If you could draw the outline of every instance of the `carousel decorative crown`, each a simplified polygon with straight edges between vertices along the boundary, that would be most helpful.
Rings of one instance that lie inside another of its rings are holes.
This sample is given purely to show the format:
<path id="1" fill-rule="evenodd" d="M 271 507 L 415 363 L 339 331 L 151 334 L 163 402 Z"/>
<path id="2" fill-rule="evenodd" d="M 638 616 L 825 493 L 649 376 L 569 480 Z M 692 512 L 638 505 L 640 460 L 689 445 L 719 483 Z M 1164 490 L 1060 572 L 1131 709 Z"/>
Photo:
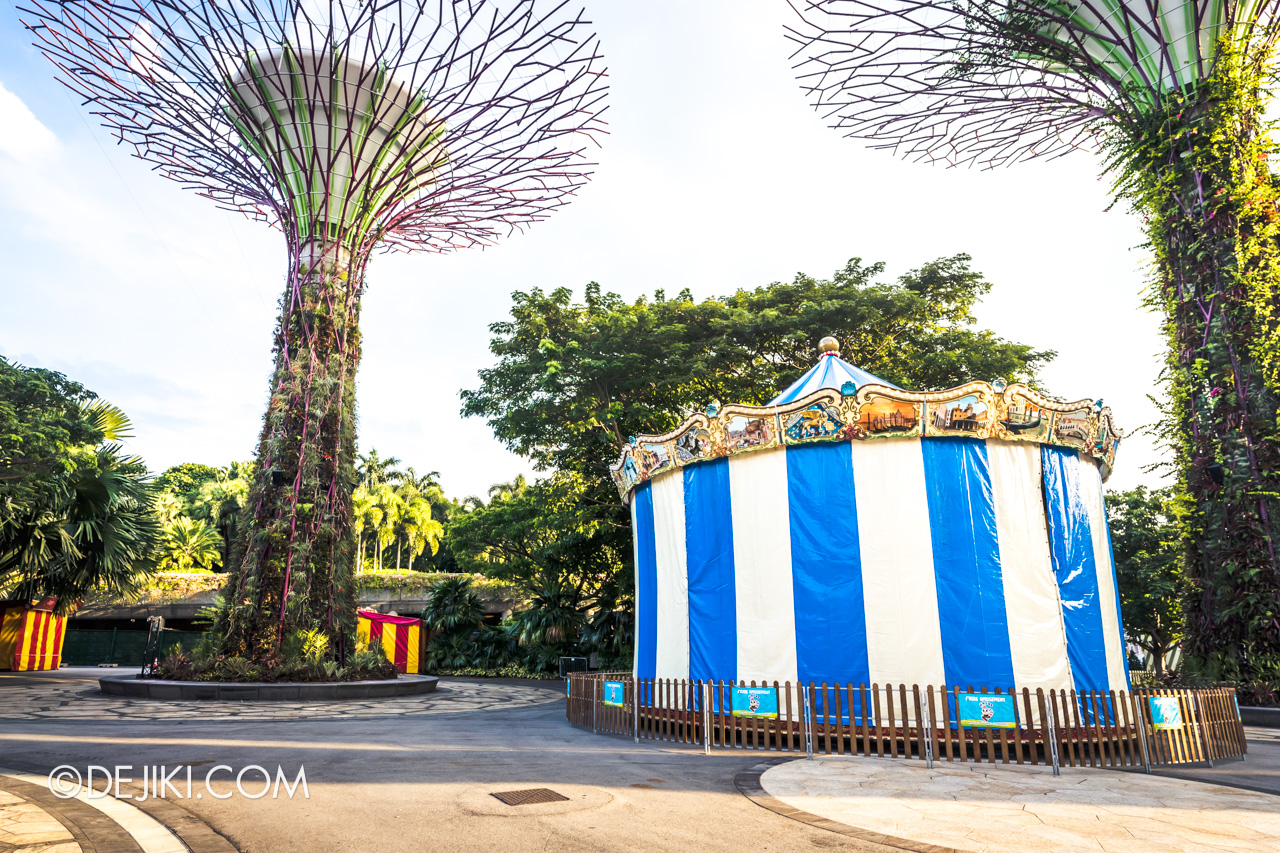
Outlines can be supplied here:
<path id="1" fill-rule="evenodd" d="M 841 359 L 835 337 L 821 339 L 819 363 L 766 406 L 710 405 L 705 411 L 693 414 L 674 430 L 658 435 L 632 436 L 610 470 L 623 500 L 628 503 L 634 487 L 663 472 L 737 454 L 824 441 L 860 441 L 897 438 L 948 437 L 1032 442 L 1075 449 L 1097 460 L 1104 480 L 1110 475 L 1123 433 L 1114 425 L 1110 409 L 1099 400 L 1083 399 L 1069 402 L 1050 398 L 1022 383 L 976 381 L 942 391 L 913 392 L 900 389 Z"/>

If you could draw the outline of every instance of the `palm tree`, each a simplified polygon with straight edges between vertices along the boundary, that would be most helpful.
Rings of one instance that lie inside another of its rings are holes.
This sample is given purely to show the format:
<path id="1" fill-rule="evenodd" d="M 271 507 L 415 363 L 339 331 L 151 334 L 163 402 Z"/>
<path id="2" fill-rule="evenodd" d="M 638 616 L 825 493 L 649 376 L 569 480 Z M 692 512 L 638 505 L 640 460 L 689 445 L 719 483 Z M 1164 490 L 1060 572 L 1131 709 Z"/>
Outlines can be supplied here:
<path id="1" fill-rule="evenodd" d="M 400 489 L 403 507 L 398 520 L 399 529 L 396 566 L 400 569 L 400 551 L 399 540 L 401 535 L 409 552 L 408 568 L 412 568 L 414 559 L 428 549 L 434 554 L 444 533 L 444 525 L 434 517 L 435 506 L 433 500 L 407 484 Z"/>
<path id="2" fill-rule="evenodd" d="M 353 529 L 357 536 L 356 563 L 356 573 L 362 572 L 364 564 L 364 533 L 366 529 L 376 529 L 382 520 L 382 512 L 373 494 L 363 485 L 359 485 L 353 492 Z"/>
<path id="3" fill-rule="evenodd" d="M 186 572 L 194 567 L 205 568 L 222 565 L 222 537 L 216 530 L 203 521 L 180 515 L 172 524 L 165 526 L 161 549 L 164 567 Z"/>
<path id="4" fill-rule="evenodd" d="M 57 597 L 59 611 L 64 612 L 96 589 L 119 595 L 134 594 L 154 569 L 154 555 L 162 532 L 154 506 L 158 492 L 141 459 L 124 455 L 120 442 L 130 437 L 131 424 L 120 409 L 100 401 L 82 406 L 82 416 L 93 434 L 102 436 L 101 442 L 75 455 L 73 470 L 52 474 L 32 501 L 8 507 L 12 511 L 0 517 L 0 586 L 19 599 Z"/>
<path id="5" fill-rule="evenodd" d="M 395 467 L 401 464 L 401 460 L 393 456 L 382 459 L 375 448 L 371 448 L 367 455 L 358 455 L 357 471 L 365 488 L 371 490 L 378 485 L 385 483 L 402 479 L 405 475 Z"/>
<path id="6" fill-rule="evenodd" d="M 375 569 L 380 571 L 383 565 L 382 552 L 396 540 L 395 529 L 404 507 L 403 501 L 394 487 L 388 482 L 383 482 L 372 489 L 373 497 L 378 506 L 380 518 L 375 527 Z"/>
<path id="7" fill-rule="evenodd" d="M 207 519 L 217 528 L 223 540 L 221 566 L 229 568 L 232 563 L 231 549 L 236 538 L 239 518 L 247 502 L 252 478 L 252 462 L 233 462 L 226 468 L 220 470 L 217 479 L 202 485 L 191 511 L 192 518 Z"/>

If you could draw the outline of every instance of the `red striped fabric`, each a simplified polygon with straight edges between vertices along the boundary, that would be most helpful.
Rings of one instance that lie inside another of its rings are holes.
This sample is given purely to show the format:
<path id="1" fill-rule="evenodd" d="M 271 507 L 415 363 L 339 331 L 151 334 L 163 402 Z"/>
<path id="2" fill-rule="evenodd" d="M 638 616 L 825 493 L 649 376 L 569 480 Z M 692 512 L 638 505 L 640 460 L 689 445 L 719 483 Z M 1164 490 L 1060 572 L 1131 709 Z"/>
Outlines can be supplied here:
<path id="1" fill-rule="evenodd" d="M 409 627 L 402 625 L 398 625 L 394 627 L 396 632 L 395 641 L 395 658 L 394 662 L 398 670 L 402 673 L 407 672 L 408 660 L 408 639 L 410 631 Z"/>
<path id="2" fill-rule="evenodd" d="M 66 620 L 65 618 L 57 618 L 54 632 L 53 643 L 53 657 L 51 661 L 50 669 L 58 669 L 60 666 L 60 658 L 63 645 Z"/>
<path id="3" fill-rule="evenodd" d="M 28 627 L 32 634 L 33 640 L 27 666 L 27 670 L 37 670 L 41 669 L 42 656 L 45 645 L 45 631 L 48 614 L 40 611 L 30 611 Z"/>

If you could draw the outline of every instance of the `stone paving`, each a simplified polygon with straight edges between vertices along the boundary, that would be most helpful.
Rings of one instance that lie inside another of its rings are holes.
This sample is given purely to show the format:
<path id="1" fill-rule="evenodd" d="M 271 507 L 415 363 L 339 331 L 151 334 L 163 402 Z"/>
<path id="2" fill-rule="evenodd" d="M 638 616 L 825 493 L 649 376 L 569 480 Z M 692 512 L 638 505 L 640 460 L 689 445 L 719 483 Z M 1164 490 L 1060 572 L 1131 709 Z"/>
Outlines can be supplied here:
<path id="1" fill-rule="evenodd" d="M 86 688 L 84 671 L 78 671 L 79 678 L 37 679 L 0 674 L 0 687 L 5 699 L 0 704 L 0 720 L 127 721 L 233 720 L 238 721 L 311 720 L 335 720 L 370 717 L 463 714 L 563 702 L 558 691 L 563 682 L 552 682 L 553 690 L 512 690 L 503 684 L 455 680 L 442 681 L 435 692 L 418 696 L 385 699 L 309 702 L 160 701 L 104 696 L 95 687 Z M 103 673 L 118 674 L 122 670 L 99 670 Z M 62 670 L 59 675 L 70 674 L 72 670 Z"/>
<path id="2" fill-rule="evenodd" d="M 825 757 L 784 763 L 764 771 L 759 783 L 769 795 L 796 809 L 866 831 L 901 840 L 904 848 L 1012 853 L 1029 850 L 1134 853 L 1197 851 L 1280 851 L 1280 797 L 1186 780 L 1102 770 L 1064 769 L 1058 778 L 1044 768 L 938 763 L 930 770 L 922 762 L 871 758 Z"/>
<path id="3" fill-rule="evenodd" d="M 19 796 L 0 789 L 0 851 L 20 853 L 81 853 L 81 848 L 72 835 L 58 820 L 38 805 Z"/>

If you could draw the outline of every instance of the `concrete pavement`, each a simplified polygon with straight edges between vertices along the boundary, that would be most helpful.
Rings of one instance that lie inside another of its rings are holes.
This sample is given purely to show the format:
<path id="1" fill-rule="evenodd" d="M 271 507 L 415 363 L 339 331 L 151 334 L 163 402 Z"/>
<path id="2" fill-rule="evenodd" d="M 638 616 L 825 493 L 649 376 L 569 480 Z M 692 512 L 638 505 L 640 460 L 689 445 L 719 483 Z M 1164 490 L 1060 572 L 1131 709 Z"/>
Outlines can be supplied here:
<path id="1" fill-rule="evenodd" d="M 337 702 L 308 716 L 271 706 L 187 707 L 137 701 L 126 710 L 93 693 L 98 670 L 64 670 L 40 676 L 0 675 L 0 763 L 45 772 L 58 765 L 132 765 L 135 779 L 142 765 L 193 766 L 198 789 L 201 773 L 214 766 L 282 768 L 291 780 L 303 765 L 311 797 L 214 800 L 210 795 L 178 803 L 246 853 L 338 851 L 687 851 L 879 850 L 884 848 L 812 828 L 760 808 L 736 792 L 734 774 L 760 760 L 750 752 L 721 752 L 709 757 L 692 750 L 593 735 L 565 723 L 561 683 L 538 686 L 442 680 L 438 691 L 412 705 L 378 714 L 356 702 L 348 715 Z M 491 792 L 547 787 L 570 798 L 567 802 L 505 807 Z"/>
<path id="2" fill-rule="evenodd" d="M 36 674 L 0 674 L 0 765 L 40 774 L 64 763 L 82 769 L 130 764 L 134 780 L 121 793 L 140 796 L 143 765 L 190 768 L 194 782 L 190 796 L 153 797 L 137 805 L 170 826 L 186 826 L 189 849 L 221 839 L 248 853 L 275 851 L 787 851 L 819 848 L 884 852 L 905 847 L 893 833 L 870 832 L 856 824 L 806 822 L 760 807 L 734 786 L 753 767 L 776 753 L 715 750 L 710 757 L 699 750 L 591 734 L 564 721 L 562 684 L 444 679 L 435 694 L 378 701 L 291 703 L 154 702 L 101 696 L 96 689 L 97 668 Z M 1250 760 L 1213 769 L 1223 781 L 1271 786 L 1280 767 L 1280 739 L 1251 745 Z M 307 780 L 307 797 L 297 790 L 291 799 L 278 785 L 273 793 L 256 800 L 234 790 L 234 773 L 249 772 L 245 787 L 251 795 L 262 785 L 251 765 Z M 494 799 L 492 793 L 546 787 L 565 799 L 513 807 Z M 1044 768 L 1010 781 L 1006 791 L 1042 786 L 1049 776 Z M 792 761 L 767 772 L 812 773 L 824 761 Z M 1131 775 L 1098 770 L 1105 785 L 1149 785 Z M 1170 811 L 1188 821 L 1201 821 L 1202 806 Z M 894 765 L 894 773 L 923 769 L 920 762 L 881 762 Z M 202 777 L 212 769 L 219 775 L 202 797 Z M 1015 827 L 1022 849 L 1073 849 L 1053 846 L 1033 847 Z M 1065 770 L 1063 779 L 1084 778 L 1080 771 Z M 178 776 L 179 794 L 186 794 L 185 775 Z M 1188 784 L 1166 778 L 1157 782 L 1175 786 Z"/>

